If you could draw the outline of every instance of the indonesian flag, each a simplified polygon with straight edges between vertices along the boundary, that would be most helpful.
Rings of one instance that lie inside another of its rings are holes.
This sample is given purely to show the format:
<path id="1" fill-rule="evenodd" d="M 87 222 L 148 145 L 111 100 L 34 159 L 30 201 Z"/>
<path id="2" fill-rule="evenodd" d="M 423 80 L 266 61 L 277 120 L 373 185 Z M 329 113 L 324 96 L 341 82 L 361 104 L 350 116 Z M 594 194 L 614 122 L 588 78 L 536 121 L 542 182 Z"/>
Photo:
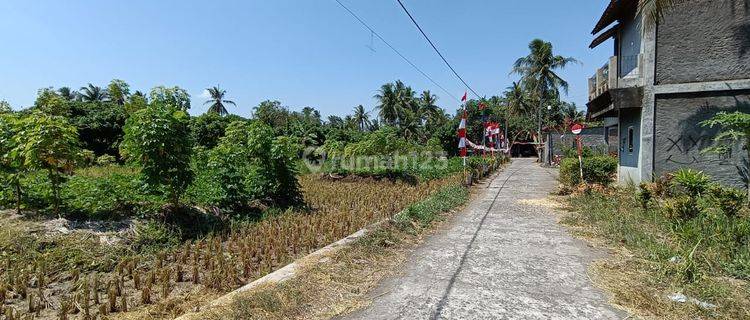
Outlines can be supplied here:
<path id="1" fill-rule="evenodd" d="M 466 112 L 464 111 L 462 115 L 458 130 L 459 143 L 458 148 L 459 146 L 460 156 L 462 157 L 466 157 L 467 153 L 466 144 Z"/>
<path id="2" fill-rule="evenodd" d="M 489 136 L 498 134 L 500 130 L 499 128 L 499 124 L 494 122 L 488 122 L 485 129 L 485 135 Z"/>
<path id="3" fill-rule="evenodd" d="M 467 93 L 466 91 L 461 99 L 462 102 L 466 102 L 467 98 Z"/>

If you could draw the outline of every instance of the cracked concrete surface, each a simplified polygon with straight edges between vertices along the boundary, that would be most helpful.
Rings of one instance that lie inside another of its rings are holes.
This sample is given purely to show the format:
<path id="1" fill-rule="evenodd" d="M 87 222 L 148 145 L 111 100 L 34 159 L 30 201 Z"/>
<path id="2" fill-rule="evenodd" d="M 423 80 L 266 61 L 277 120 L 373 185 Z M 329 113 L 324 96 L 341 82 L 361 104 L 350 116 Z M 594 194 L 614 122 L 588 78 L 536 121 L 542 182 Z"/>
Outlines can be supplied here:
<path id="1" fill-rule="evenodd" d="M 402 275 L 385 280 L 372 294 L 373 300 L 371 305 L 346 316 L 341 319 L 623 319 L 627 314 L 609 305 L 602 291 L 594 287 L 587 275 L 587 265 L 600 255 L 581 241 L 573 238 L 558 224 L 550 208 L 536 205 L 529 199 L 544 199 L 556 187 L 555 170 L 538 167 L 533 159 L 514 159 L 513 163 L 486 185 L 479 195 L 445 229 L 430 237 L 409 258 Z"/>

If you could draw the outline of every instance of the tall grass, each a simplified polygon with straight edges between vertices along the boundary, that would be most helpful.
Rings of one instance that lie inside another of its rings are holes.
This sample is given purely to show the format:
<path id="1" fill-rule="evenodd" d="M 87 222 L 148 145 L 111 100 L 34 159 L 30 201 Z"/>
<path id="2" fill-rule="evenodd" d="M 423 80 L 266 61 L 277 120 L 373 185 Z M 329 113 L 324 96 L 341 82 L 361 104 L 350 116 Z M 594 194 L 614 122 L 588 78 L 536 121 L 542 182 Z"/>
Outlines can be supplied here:
<path id="1" fill-rule="evenodd" d="M 737 215 L 726 215 L 715 201 L 706 197 L 695 198 L 694 208 L 685 208 L 679 210 L 697 210 L 697 216 L 680 218 L 668 213 L 673 210 L 671 202 L 677 195 L 667 196 L 661 201 L 650 200 L 645 205 L 635 188 L 621 189 L 592 191 L 570 197 L 568 203 L 574 212 L 563 219 L 564 223 L 580 227 L 579 232 L 603 241 L 613 247 L 623 247 L 631 254 L 640 267 L 638 271 L 646 274 L 643 289 L 655 291 L 662 297 L 655 299 L 667 304 L 671 303 L 664 297 L 669 293 L 682 292 L 691 297 L 718 305 L 715 311 L 687 304 L 675 313 L 666 312 L 665 316 L 672 318 L 676 314 L 697 312 L 709 317 L 750 318 L 750 287 L 747 282 L 750 277 L 750 223 L 746 210 Z M 654 296 L 640 291 L 636 285 L 622 290 L 617 298 L 630 304 L 636 299 L 627 295 Z M 661 305 L 662 310 L 648 310 L 647 313 L 656 314 L 669 310 Z"/>

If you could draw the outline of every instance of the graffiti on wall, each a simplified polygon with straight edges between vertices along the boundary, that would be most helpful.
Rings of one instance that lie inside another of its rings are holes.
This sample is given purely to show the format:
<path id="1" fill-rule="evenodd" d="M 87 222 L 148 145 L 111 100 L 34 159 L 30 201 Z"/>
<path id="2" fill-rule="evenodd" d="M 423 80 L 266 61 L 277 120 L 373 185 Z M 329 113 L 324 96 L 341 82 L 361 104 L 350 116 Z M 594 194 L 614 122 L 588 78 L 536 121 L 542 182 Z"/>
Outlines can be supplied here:
<path id="1" fill-rule="evenodd" d="M 698 164 L 712 160 L 716 160 L 718 156 L 718 165 L 727 165 L 732 164 L 732 151 L 731 147 L 725 154 L 715 155 L 704 155 L 702 150 L 713 143 L 713 136 L 694 136 L 690 134 L 683 134 L 678 136 L 666 137 L 666 151 L 669 155 L 664 162 L 682 165 L 691 165 Z"/>

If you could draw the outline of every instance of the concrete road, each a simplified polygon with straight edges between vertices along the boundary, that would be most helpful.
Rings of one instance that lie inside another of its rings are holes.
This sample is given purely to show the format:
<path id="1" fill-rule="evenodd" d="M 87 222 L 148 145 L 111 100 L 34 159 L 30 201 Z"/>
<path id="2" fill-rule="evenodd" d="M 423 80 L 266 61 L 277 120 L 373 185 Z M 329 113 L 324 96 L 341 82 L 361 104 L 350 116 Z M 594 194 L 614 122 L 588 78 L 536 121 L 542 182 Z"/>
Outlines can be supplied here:
<path id="1" fill-rule="evenodd" d="M 386 280 L 372 294 L 373 304 L 342 319 L 620 319 L 628 315 L 609 305 L 603 292 L 593 286 L 587 274 L 587 265 L 599 255 L 581 241 L 574 239 L 559 225 L 548 207 L 540 206 L 529 200 L 546 198 L 556 187 L 555 170 L 541 168 L 531 159 L 514 159 L 512 164 L 483 187 L 481 194 L 443 230 L 430 237 L 409 257 L 402 275 Z"/>

